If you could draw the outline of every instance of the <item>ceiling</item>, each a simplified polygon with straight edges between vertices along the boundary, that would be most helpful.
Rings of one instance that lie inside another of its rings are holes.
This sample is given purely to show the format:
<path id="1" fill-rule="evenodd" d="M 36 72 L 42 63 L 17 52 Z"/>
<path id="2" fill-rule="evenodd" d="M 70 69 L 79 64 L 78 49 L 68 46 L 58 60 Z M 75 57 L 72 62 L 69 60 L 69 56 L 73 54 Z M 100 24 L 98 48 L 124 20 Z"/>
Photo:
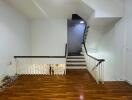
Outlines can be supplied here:
<path id="1" fill-rule="evenodd" d="M 72 14 L 74 13 L 78 14 L 83 18 L 86 20 L 88 19 L 92 12 L 92 9 L 86 4 L 81 0 L 3 0 L 5 1 L 9 4 L 14 7 L 19 11 L 25 15 L 29 18 L 33 20 L 36 19 L 67 19 L 71 18 Z"/>
<path id="2" fill-rule="evenodd" d="M 103 30 L 104 32 L 108 32 L 109 29 L 113 28 L 113 26 L 122 18 L 118 17 L 105 17 L 99 18 L 101 17 L 97 18 L 92 17 L 92 18 L 88 20 L 88 22 L 89 26 L 95 28 L 99 30 Z"/>

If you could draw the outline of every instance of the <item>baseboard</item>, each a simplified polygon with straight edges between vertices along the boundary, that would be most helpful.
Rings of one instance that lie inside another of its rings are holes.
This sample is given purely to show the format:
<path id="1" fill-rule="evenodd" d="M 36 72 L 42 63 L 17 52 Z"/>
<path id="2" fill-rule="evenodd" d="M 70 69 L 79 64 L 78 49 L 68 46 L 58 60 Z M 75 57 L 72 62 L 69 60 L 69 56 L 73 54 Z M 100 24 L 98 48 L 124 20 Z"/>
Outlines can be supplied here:
<path id="1" fill-rule="evenodd" d="M 132 85 L 132 82 L 130 81 L 125 81 L 130 85 Z"/>
<path id="2" fill-rule="evenodd" d="M 5 76 L 6 75 L 0 75 L 0 86 L 4 85 L 2 83 L 2 81 Z"/>
<path id="3" fill-rule="evenodd" d="M 66 69 L 88 69 L 85 67 L 66 67 Z"/>
<path id="4" fill-rule="evenodd" d="M 5 76 L 7 75 L 0 75 L 0 82 Z"/>

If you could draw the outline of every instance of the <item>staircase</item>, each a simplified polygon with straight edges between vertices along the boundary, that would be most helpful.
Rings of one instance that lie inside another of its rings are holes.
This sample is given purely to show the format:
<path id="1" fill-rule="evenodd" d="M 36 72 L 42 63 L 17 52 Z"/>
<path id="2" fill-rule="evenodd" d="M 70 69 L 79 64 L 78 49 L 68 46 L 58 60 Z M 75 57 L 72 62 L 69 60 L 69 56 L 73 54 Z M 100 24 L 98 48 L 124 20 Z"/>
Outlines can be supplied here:
<path id="1" fill-rule="evenodd" d="M 85 58 L 83 54 L 78 54 L 80 55 L 68 55 L 66 59 L 66 68 L 69 69 L 86 69 L 86 63 Z"/>

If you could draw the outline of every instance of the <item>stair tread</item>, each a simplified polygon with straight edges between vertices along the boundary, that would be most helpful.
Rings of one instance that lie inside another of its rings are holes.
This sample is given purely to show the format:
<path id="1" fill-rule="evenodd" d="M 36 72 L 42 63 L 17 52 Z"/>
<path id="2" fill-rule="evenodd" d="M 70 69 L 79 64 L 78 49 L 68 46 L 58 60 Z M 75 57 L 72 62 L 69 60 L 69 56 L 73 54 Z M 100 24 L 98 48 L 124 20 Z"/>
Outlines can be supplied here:
<path id="1" fill-rule="evenodd" d="M 86 66 L 86 64 L 66 64 L 66 66 Z"/>
<path id="2" fill-rule="evenodd" d="M 87 67 L 87 66 L 84 55 L 80 55 L 78 56 L 67 56 L 66 63 L 66 68 L 69 69 L 86 69 Z"/>
<path id="3" fill-rule="evenodd" d="M 86 59 L 83 57 L 67 57 L 67 59 Z"/>
<path id="4" fill-rule="evenodd" d="M 76 62 L 80 63 L 84 63 L 86 61 L 66 61 L 66 62 L 70 63 L 74 62 L 72 63 L 78 63 Z"/>
<path id="5" fill-rule="evenodd" d="M 66 64 L 80 64 L 78 65 L 82 64 L 86 64 L 86 62 L 66 62 Z"/>
<path id="6" fill-rule="evenodd" d="M 67 56 L 70 57 L 85 57 L 81 55 L 82 56 Z"/>
<path id="7" fill-rule="evenodd" d="M 67 59 L 67 61 L 85 61 L 85 59 Z"/>
<path id="8" fill-rule="evenodd" d="M 88 67 L 86 66 L 65 66 L 68 67 Z"/>
<path id="9" fill-rule="evenodd" d="M 74 67 L 73 66 L 69 66 L 65 68 L 68 69 L 88 69 L 86 67 L 82 67 L 78 66 Z"/>

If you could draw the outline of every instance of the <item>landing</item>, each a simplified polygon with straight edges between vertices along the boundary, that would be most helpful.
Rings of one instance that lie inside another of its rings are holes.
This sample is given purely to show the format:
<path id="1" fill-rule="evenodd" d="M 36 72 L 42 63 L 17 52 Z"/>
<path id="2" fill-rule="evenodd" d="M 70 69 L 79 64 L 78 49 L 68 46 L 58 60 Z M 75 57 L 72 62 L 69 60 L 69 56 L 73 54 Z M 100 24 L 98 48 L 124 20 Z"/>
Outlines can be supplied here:
<path id="1" fill-rule="evenodd" d="M 18 80 L 9 88 L 2 92 L 0 92 L 0 100 L 130 100 L 126 98 L 128 97 L 127 96 L 132 100 L 132 98 L 129 96 L 132 96 L 132 87 L 127 84 L 128 83 L 120 82 L 109 82 L 104 85 L 97 85 L 96 83 L 86 70 L 68 70 L 66 76 L 44 76 L 40 75 L 36 76 L 20 76 Z"/>

